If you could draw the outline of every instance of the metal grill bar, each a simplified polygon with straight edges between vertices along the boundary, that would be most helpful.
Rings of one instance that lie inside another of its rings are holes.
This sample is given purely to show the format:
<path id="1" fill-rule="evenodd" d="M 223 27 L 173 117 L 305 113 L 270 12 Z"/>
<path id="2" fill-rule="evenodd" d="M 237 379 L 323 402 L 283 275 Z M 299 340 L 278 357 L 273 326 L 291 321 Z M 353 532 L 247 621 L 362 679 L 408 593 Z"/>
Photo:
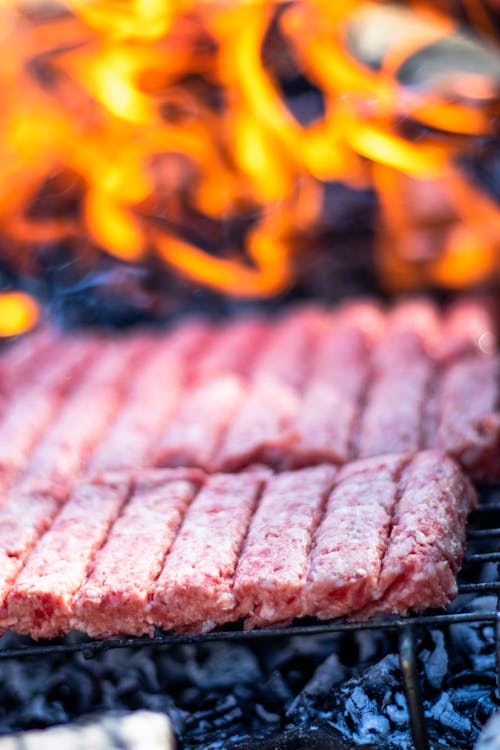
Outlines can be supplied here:
<path id="1" fill-rule="evenodd" d="M 430 748 L 426 727 L 416 657 L 416 642 L 415 629 L 413 625 L 408 625 L 401 630 L 399 641 L 399 659 L 405 693 L 409 710 L 410 726 L 415 750 L 429 750 Z"/>
<path id="2" fill-rule="evenodd" d="M 476 553 L 464 556 L 463 564 L 477 563 L 496 562 L 500 562 L 500 552 L 492 552 L 490 553 Z"/>
<path id="3" fill-rule="evenodd" d="M 284 628 L 271 628 L 248 631 L 240 630 L 219 630 L 199 635 L 195 634 L 168 634 L 151 637 L 112 638 L 101 641 L 85 640 L 74 643 L 69 642 L 44 644 L 0 649 L 0 659 L 68 653 L 81 652 L 90 657 L 111 649 L 168 646 L 177 644 L 196 643 L 215 641 L 243 641 L 287 637 L 301 635 L 317 635 L 369 630 L 399 631 L 410 625 L 421 626 L 445 625 L 468 622 L 487 623 L 495 624 L 497 617 L 497 611 L 488 611 L 457 613 L 390 618 L 363 622 L 352 622 L 338 621 L 291 626 Z"/>
<path id="4" fill-rule="evenodd" d="M 459 594 L 472 593 L 480 593 L 495 592 L 500 591 L 500 581 L 493 581 L 491 582 L 482 582 L 466 584 L 460 584 L 458 588 Z"/>
<path id="5" fill-rule="evenodd" d="M 483 539 L 491 539 L 495 537 L 500 537 L 500 528 L 495 528 L 493 529 L 473 529 L 469 530 L 468 535 L 469 540 Z"/>
<path id="6" fill-rule="evenodd" d="M 500 511 L 500 502 L 493 502 L 481 505 L 473 511 L 473 514 L 476 515 L 481 513 L 490 512 L 492 513 Z M 487 485 L 483 487 L 479 487 L 479 493 L 482 494 L 488 493 L 491 489 L 492 491 L 498 490 L 498 486 L 492 485 Z"/>

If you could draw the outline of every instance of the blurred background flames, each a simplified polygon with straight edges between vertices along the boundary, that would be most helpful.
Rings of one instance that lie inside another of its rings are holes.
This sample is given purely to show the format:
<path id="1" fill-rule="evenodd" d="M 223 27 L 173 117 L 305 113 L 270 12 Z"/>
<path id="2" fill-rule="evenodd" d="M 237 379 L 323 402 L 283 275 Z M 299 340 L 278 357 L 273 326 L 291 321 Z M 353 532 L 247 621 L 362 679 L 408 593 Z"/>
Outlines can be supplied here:
<path id="1" fill-rule="evenodd" d="M 351 195 L 372 196 L 375 207 L 373 231 L 365 251 L 381 289 L 391 292 L 426 287 L 462 288 L 500 277 L 500 154 L 499 137 L 500 91 L 499 4 L 492 1 L 378 3 L 355 0 L 295 0 L 281 3 L 274 0 L 64 0 L 57 2 L 0 2 L 0 254 L 6 284 L 0 296 L 0 336 L 14 335 L 35 324 L 40 311 L 34 298 L 40 268 L 57 254 L 59 266 L 75 263 L 98 279 L 98 258 L 112 259 L 133 272 L 149 264 L 180 279 L 240 299 L 273 298 L 294 287 L 308 263 L 317 263 L 318 236 L 332 214 L 350 210 L 343 197 L 332 211 L 331 185 L 341 185 Z M 324 252 L 335 257 L 344 239 L 323 239 Z M 24 279 L 28 294 L 10 289 Z"/>

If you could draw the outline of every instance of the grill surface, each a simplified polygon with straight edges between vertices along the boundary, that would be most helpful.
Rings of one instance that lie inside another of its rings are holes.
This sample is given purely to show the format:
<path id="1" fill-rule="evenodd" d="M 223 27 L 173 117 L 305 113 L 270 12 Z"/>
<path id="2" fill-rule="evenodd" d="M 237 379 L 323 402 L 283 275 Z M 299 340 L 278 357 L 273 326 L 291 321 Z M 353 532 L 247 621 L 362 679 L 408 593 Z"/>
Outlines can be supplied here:
<path id="1" fill-rule="evenodd" d="M 458 596 L 445 612 L 430 611 L 405 617 L 395 616 L 363 622 L 347 622 L 343 619 L 326 622 L 314 620 L 300 621 L 291 626 L 246 631 L 238 627 L 224 628 L 200 635 L 188 634 L 173 635 L 159 632 L 153 637 L 125 638 L 116 637 L 100 641 L 92 640 L 77 635 L 48 642 L 35 642 L 26 638 L 26 645 L 13 648 L 2 648 L 0 640 L 0 659 L 15 658 L 81 651 L 88 658 L 110 649 L 130 647 L 156 646 L 213 641 L 236 641 L 296 635 L 307 635 L 362 630 L 399 631 L 399 655 L 402 675 L 409 709 L 411 728 L 416 750 L 429 750 L 416 658 L 416 645 L 419 630 L 424 627 L 465 622 L 490 623 L 495 626 L 495 646 L 497 670 L 497 682 L 500 687 L 500 527 L 496 526 L 500 513 L 500 484 L 480 487 L 481 506 L 471 515 L 468 528 L 468 543 L 461 572 L 459 576 Z M 474 608 L 474 596 L 497 593 L 496 607 L 489 610 Z"/>

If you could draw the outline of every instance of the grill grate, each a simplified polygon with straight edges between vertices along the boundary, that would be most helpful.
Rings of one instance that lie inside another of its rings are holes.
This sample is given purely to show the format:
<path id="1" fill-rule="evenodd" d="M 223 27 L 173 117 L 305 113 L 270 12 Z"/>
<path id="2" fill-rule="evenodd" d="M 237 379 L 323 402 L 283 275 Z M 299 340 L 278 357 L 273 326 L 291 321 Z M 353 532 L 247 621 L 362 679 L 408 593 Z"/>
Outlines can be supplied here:
<path id="1" fill-rule="evenodd" d="M 500 689 L 500 528 L 496 526 L 500 511 L 500 484 L 480 487 L 481 505 L 471 516 L 468 527 L 468 542 L 458 586 L 458 596 L 445 612 L 430 611 L 405 617 L 393 616 L 366 622 L 347 622 L 342 619 L 329 622 L 319 622 L 313 619 L 301 621 L 291 626 L 246 631 L 234 626 L 199 635 L 189 634 L 172 635 L 159 632 L 154 637 L 119 637 L 98 641 L 80 637 L 36 643 L 26 638 L 26 645 L 10 648 L 0 646 L 0 659 L 15 658 L 77 652 L 82 652 L 85 657 L 91 658 L 110 649 L 147 647 L 213 641 L 236 641 L 287 636 L 336 633 L 359 630 L 383 630 L 399 632 L 399 658 L 408 707 L 415 750 L 429 750 L 419 679 L 416 652 L 419 628 L 464 622 L 489 623 L 495 625 L 495 647 L 497 674 L 497 683 Z M 489 610 L 474 608 L 474 595 L 497 594 L 496 607 Z"/>

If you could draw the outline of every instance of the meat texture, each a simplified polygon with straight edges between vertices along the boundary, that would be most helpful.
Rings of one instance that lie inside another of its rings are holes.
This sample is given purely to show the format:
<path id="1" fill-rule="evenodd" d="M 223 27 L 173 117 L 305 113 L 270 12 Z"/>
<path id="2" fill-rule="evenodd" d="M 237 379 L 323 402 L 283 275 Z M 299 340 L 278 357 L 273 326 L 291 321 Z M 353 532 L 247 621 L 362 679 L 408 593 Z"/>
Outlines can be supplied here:
<path id="1" fill-rule="evenodd" d="M 363 618 L 380 613 L 404 613 L 410 610 L 444 606 L 456 595 L 456 574 L 460 566 L 465 545 L 466 519 L 469 512 L 476 506 L 477 498 L 473 487 L 454 461 L 439 452 L 427 451 L 416 455 L 403 474 L 401 497 L 394 513 L 393 524 L 388 544 L 383 557 L 381 571 L 375 591 L 372 596 L 373 601 L 358 615 Z"/>
<path id="2" fill-rule="evenodd" d="M 69 487 L 81 473 L 96 446 L 102 438 L 124 401 L 129 381 L 129 367 L 136 363 L 144 351 L 148 339 L 141 337 L 135 337 L 123 342 L 108 342 L 97 360 L 87 371 L 84 379 L 68 400 L 37 446 L 32 455 L 26 473 L 31 477 L 42 477 Z"/>
<path id="3" fill-rule="evenodd" d="M 189 323 L 182 326 L 167 337 L 153 338 L 144 354 L 144 359 L 137 367 L 128 396 L 108 431 L 93 453 L 90 463 L 90 470 L 121 470 L 147 466 L 152 460 L 153 450 L 161 434 L 166 428 L 176 408 L 191 370 L 192 360 L 203 349 L 210 337 L 209 327 L 200 323 Z"/>
<path id="4" fill-rule="evenodd" d="M 198 357 L 193 374 L 195 381 L 204 381 L 221 375 L 230 374 L 246 377 L 251 373 L 256 359 L 264 344 L 269 332 L 269 326 L 264 319 L 256 317 L 244 317 L 221 327 L 214 336 L 211 345 Z"/>
<path id="5" fill-rule="evenodd" d="M 0 407 L 6 402 L 17 388 L 37 379 L 40 366 L 43 367 L 48 359 L 52 359 L 54 355 L 59 354 L 63 341 L 62 337 L 55 328 L 48 326 L 42 326 L 38 330 L 23 336 L 10 346 L 2 351 L 2 356 L 0 360 Z"/>
<path id="6" fill-rule="evenodd" d="M 311 371 L 295 422 L 296 439 L 291 445 L 287 463 L 294 466 L 306 466 L 323 462 L 345 463 L 351 455 L 360 411 L 369 376 L 371 350 L 383 331 L 384 318 L 377 306 L 371 303 L 357 303 L 348 305 L 325 320 L 325 329 L 320 337 L 313 361 Z"/>
<path id="7" fill-rule="evenodd" d="M 93 482 L 84 482 L 77 486 L 72 496 L 63 507 L 52 526 L 40 539 L 7 597 L 8 620 L 14 622 L 16 631 L 37 638 L 50 638 L 70 631 L 77 593 L 85 581 L 96 554 L 106 538 L 110 527 L 127 499 L 131 488 L 130 477 L 108 475 Z"/>
<path id="8" fill-rule="evenodd" d="M 23 382 L 14 392 L 5 406 L 0 423 L 0 468 L 13 479 L 24 469 L 28 468 L 33 448 L 62 408 L 65 400 L 81 380 L 85 378 L 90 364 L 99 354 L 102 349 L 102 342 L 97 339 L 79 337 L 60 344 L 53 356 L 41 362 L 37 370 L 27 382 Z"/>
<path id="9" fill-rule="evenodd" d="M 209 470 L 213 468 L 213 460 L 223 436 L 238 408 L 243 401 L 246 391 L 242 377 L 231 374 L 211 378 L 194 385 L 185 393 L 164 437 L 161 442 L 156 455 L 156 464 L 163 466 L 194 466 Z"/>
<path id="10" fill-rule="evenodd" d="M 238 616 L 246 618 L 246 627 L 287 621 L 301 614 L 301 599 L 312 536 L 321 518 L 326 498 L 333 485 L 336 471 L 332 466 L 319 466 L 275 475 L 269 479 L 250 528 L 237 568 L 234 583 L 234 592 Z"/>
<path id="11" fill-rule="evenodd" d="M 53 637 L 77 628 L 95 637 L 152 633 L 155 626 L 178 631 L 201 632 L 244 617 L 246 628 L 281 623 L 302 615 L 332 618 L 347 615 L 360 619 L 379 613 L 400 612 L 445 604 L 456 594 L 455 578 L 464 550 L 466 515 L 475 505 L 475 492 L 454 460 L 436 451 L 368 458 L 338 467 L 323 465 L 273 475 L 268 468 L 256 467 L 241 473 L 206 475 L 194 469 L 162 469 L 104 474 L 79 482 L 69 498 L 60 484 L 29 480 L 11 489 L 0 513 L 0 625 L 34 637 Z"/>
<path id="12" fill-rule="evenodd" d="M 3 498 L 11 482 L 22 473 L 69 484 L 81 473 L 152 466 L 195 466 L 210 471 L 239 471 L 258 461 L 279 470 L 311 466 L 325 462 L 339 464 L 358 458 L 430 448 L 445 450 L 477 479 L 500 477 L 498 344 L 495 306 L 485 299 L 465 296 L 441 312 L 426 299 L 405 300 L 384 312 L 374 300 L 350 302 L 330 312 L 315 305 L 289 310 L 276 320 L 250 316 L 218 327 L 203 320 L 189 320 L 163 334 L 141 333 L 108 341 L 96 336 L 73 337 L 45 328 L 5 350 L 0 357 L 0 491 Z"/>
<path id="13" fill-rule="evenodd" d="M 452 363 L 443 373 L 439 389 L 438 429 L 434 445 L 452 456 L 476 479 L 500 479 L 500 357 L 491 355 L 479 354 L 469 356 Z"/>
<path id="14" fill-rule="evenodd" d="M 151 633 L 154 626 L 199 632 L 242 617 L 248 627 L 285 622 L 299 615 L 363 617 L 445 604 L 457 593 L 455 580 L 464 545 L 466 516 L 475 501 L 474 493 L 455 461 L 474 479 L 500 478 L 500 362 L 493 309 L 478 299 L 464 299 L 441 314 L 425 299 L 399 303 L 386 315 L 372 302 L 350 303 L 332 313 L 313 307 L 286 312 L 276 323 L 250 317 L 218 328 L 205 322 L 187 322 L 164 335 L 140 332 L 123 338 L 68 336 L 45 329 L 34 336 L 32 352 L 23 339 L 0 356 L 0 627 L 47 638 L 77 627 L 94 636 Z M 141 471 L 153 462 L 243 472 L 207 475 L 194 469 Z M 276 475 L 264 467 L 248 469 L 255 460 L 284 472 Z M 109 468 L 124 472 L 110 479 Z"/>
<path id="15" fill-rule="evenodd" d="M 249 318 L 240 320 L 226 326 L 220 330 L 194 368 L 192 385 L 182 395 L 174 416 L 156 450 L 156 464 L 163 466 L 195 466 L 213 471 L 215 457 L 225 434 L 237 411 L 241 406 L 248 390 L 248 380 L 256 357 L 264 339 L 265 328 L 261 320 Z"/>
<path id="16" fill-rule="evenodd" d="M 321 311 L 311 308 L 305 308 L 288 315 L 274 327 L 255 365 L 252 382 L 249 391 L 228 430 L 215 461 L 218 470 L 230 471 L 237 470 L 257 461 L 276 466 L 284 459 L 294 438 L 293 422 L 297 415 L 302 391 L 317 338 L 322 317 Z"/>
<path id="17" fill-rule="evenodd" d="M 498 305 L 488 298 L 466 296 L 451 304 L 444 314 L 441 336 L 435 343 L 434 356 L 439 363 L 448 363 L 470 354 L 481 353 L 491 355 L 498 349 L 498 325 L 500 318 Z"/>
<path id="18" fill-rule="evenodd" d="M 57 512 L 67 498 L 67 490 L 53 483 L 41 480 L 31 481 L 27 480 L 10 488 L 0 511 L 0 628 L 5 629 L 11 626 L 6 609 L 6 599 L 15 580 L 41 535 L 49 528 Z"/>
<path id="19" fill-rule="evenodd" d="M 133 495 L 113 527 L 103 547 L 97 554 L 90 575 L 77 597 L 72 626 L 94 637 L 103 637 L 119 633 L 138 635 L 153 633 L 152 625 L 146 621 L 147 606 L 155 583 L 161 571 L 166 556 L 176 536 L 187 508 L 204 478 L 201 472 L 174 469 L 145 472 L 138 477 Z"/>
<path id="20" fill-rule="evenodd" d="M 439 322 L 437 311 L 431 303 L 423 300 L 400 303 L 389 315 L 385 333 L 374 353 L 372 361 L 372 380 L 360 426 L 358 442 L 358 457 L 374 456 L 394 452 L 415 451 L 424 446 L 424 411 L 435 373 L 435 366 L 430 353 L 438 336 Z"/>
<path id="21" fill-rule="evenodd" d="M 191 629 L 199 631 L 209 630 L 216 625 L 232 620 L 235 616 L 235 604 L 233 590 L 233 578 L 242 544 L 267 471 L 257 470 L 235 475 L 220 474 L 209 477 L 202 489 L 190 506 L 184 522 L 168 556 L 163 569 L 156 583 L 148 615 L 149 622 L 167 629 Z"/>
<path id="22" fill-rule="evenodd" d="M 314 537 L 307 572 L 307 581 L 302 593 L 302 614 L 316 614 L 320 619 L 330 619 L 344 615 L 362 607 L 371 600 L 376 590 L 383 556 L 387 545 L 393 514 L 398 498 L 398 480 L 408 456 L 395 456 L 370 458 L 349 464 L 339 472 L 336 486 L 329 498 L 324 517 Z"/>

